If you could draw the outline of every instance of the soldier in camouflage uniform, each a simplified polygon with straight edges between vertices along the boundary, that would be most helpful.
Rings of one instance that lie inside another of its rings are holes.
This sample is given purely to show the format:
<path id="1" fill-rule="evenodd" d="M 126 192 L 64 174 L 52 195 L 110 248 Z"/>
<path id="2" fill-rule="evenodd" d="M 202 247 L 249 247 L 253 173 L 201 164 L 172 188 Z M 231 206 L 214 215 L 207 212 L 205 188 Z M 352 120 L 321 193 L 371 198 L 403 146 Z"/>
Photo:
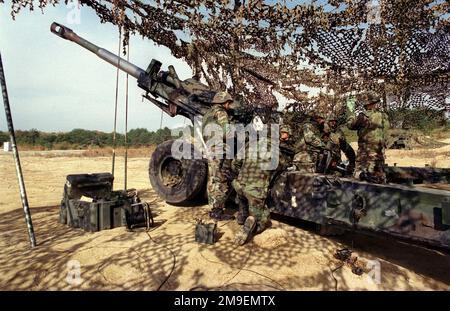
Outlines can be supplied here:
<path id="1" fill-rule="evenodd" d="M 326 149 L 326 145 L 322 139 L 323 129 L 325 120 L 323 115 L 319 112 L 315 112 L 314 115 L 303 123 L 301 129 L 301 134 L 299 140 L 295 143 L 294 148 L 296 153 L 294 156 L 293 163 L 299 171 L 307 173 L 315 173 L 318 157 L 321 152 Z"/>
<path id="2" fill-rule="evenodd" d="M 270 212 L 266 204 L 266 200 L 271 180 L 275 172 L 286 167 L 290 164 L 290 160 L 287 155 L 282 154 L 278 151 L 275 156 L 279 156 L 278 163 L 278 168 L 269 170 L 262 168 L 264 164 L 268 164 L 271 160 L 252 155 L 247 152 L 246 157 L 243 163 L 238 176 L 232 183 L 238 197 L 240 212 L 238 216 L 238 223 L 243 223 L 243 228 L 235 235 L 235 243 L 239 245 L 243 245 L 253 233 L 260 233 L 270 226 Z M 289 127 L 286 125 L 281 127 L 280 132 L 280 144 L 285 143 L 289 140 L 291 132 Z M 265 140 L 263 143 L 267 143 Z M 247 144 L 247 150 L 249 149 Z"/>
<path id="3" fill-rule="evenodd" d="M 226 139 L 232 134 L 231 127 L 229 121 L 228 111 L 233 100 L 231 96 L 226 92 L 219 92 L 213 97 L 212 106 L 203 117 L 202 122 L 203 141 L 208 145 L 208 150 L 206 150 L 208 162 L 208 179 L 207 183 L 208 201 L 211 210 L 209 214 L 211 218 L 219 220 L 227 220 L 232 219 L 232 216 L 225 213 L 225 203 L 230 192 L 231 172 L 231 159 L 227 158 L 227 150 L 229 149 L 226 143 Z M 205 133 L 205 129 L 219 126 L 223 134 L 223 140 L 212 142 L 212 136 Z"/>
<path id="4" fill-rule="evenodd" d="M 355 113 L 355 104 L 354 100 L 347 100 L 347 108 L 349 113 L 349 117 L 347 121 L 347 126 L 352 130 L 357 130 L 358 138 L 357 167 L 356 176 L 363 180 L 376 183 L 384 183 L 386 178 L 384 170 L 385 162 L 386 132 L 390 125 L 386 114 L 380 111 L 377 106 L 381 101 L 380 97 L 375 92 L 367 92 L 363 97 L 363 101 L 365 110 L 357 115 Z"/>
<path id="5" fill-rule="evenodd" d="M 324 125 L 324 132 L 322 138 L 324 142 L 328 146 L 332 153 L 332 160 L 329 167 L 335 167 L 342 162 L 341 151 L 343 152 L 349 162 L 347 166 L 347 172 L 342 172 L 343 175 L 353 175 L 355 167 L 356 155 L 354 150 L 351 146 L 347 141 L 345 135 L 341 129 L 338 125 L 336 115 L 334 114 L 329 114 L 326 121 Z"/>

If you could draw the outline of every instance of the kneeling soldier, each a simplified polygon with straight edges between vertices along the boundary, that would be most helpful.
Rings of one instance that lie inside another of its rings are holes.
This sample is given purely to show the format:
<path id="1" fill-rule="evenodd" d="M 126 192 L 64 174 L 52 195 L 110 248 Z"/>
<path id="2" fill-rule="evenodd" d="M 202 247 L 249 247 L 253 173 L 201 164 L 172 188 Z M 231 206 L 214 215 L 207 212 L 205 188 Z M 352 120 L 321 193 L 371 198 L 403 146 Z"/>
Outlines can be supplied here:
<path id="1" fill-rule="evenodd" d="M 264 165 L 269 165 L 273 159 L 260 157 L 258 152 L 261 148 L 256 148 L 256 154 L 247 153 L 237 178 L 233 180 L 232 184 L 238 196 L 240 213 L 238 216 L 238 223 L 242 223 L 244 227 L 235 235 L 235 243 L 243 246 L 253 233 L 257 234 L 263 232 L 270 224 L 270 212 L 266 204 L 266 200 L 271 180 L 275 172 L 280 169 L 286 167 L 290 164 L 290 160 L 287 156 L 278 151 L 270 153 L 278 157 L 278 165 L 274 168 Z M 282 126 L 280 130 L 280 143 L 285 143 L 289 140 L 291 131 L 288 126 Z M 250 150 L 247 143 L 247 151 Z"/>

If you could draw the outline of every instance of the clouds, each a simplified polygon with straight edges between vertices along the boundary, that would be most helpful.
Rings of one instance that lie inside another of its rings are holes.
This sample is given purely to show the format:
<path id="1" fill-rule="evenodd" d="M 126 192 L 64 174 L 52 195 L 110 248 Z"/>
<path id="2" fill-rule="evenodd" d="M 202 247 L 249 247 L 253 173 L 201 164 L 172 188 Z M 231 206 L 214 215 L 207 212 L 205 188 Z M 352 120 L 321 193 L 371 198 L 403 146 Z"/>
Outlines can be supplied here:
<path id="1" fill-rule="evenodd" d="M 59 38 L 52 34 L 49 29 L 52 22 L 56 21 L 67 26 L 91 42 L 116 53 L 118 48 L 118 32 L 115 26 L 108 24 L 101 24 L 93 11 L 86 8 L 81 8 L 80 24 L 67 25 L 68 14 L 73 8 L 69 9 L 62 5 L 47 8 L 44 13 L 23 11 L 17 17 L 17 21 L 12 21 L 6 5 L 0 12 L 0 47 L 2 55 L 15 128 L 24 130 L 34 128 L 45 131 L 68 131 L 74 128 L 111 131 L 113 126 L 116 72 L 114 67 L 73 43 Z M 130 40 L 130 61 L 145 70 L 152 58 L 160 59 L 165 69 L 169 65 L 174 65 L 181 80 L 191 77 L 192 71 L 184 61 L 174 58 L 168 48 L 156 46 L 152 41 L 133 36 Z M 143 127 L 152 130 L 159 129 L 161 114 L 160 110 L 147 101 L 142 102 L 141 98 L 142 90 L 137 87 L 136 79 L 129 77 L 129 128 Z M 125 74 L 121 73 L 119 84 L 119 93 L 118 130 L 123 131 L 125 96 Z M 163 126 L 173 127 L 184 123 L 184 117 L 171 118 L 165 114 Z M 0 130 L 7 130 L 3 109 L 0 115 Z"/>

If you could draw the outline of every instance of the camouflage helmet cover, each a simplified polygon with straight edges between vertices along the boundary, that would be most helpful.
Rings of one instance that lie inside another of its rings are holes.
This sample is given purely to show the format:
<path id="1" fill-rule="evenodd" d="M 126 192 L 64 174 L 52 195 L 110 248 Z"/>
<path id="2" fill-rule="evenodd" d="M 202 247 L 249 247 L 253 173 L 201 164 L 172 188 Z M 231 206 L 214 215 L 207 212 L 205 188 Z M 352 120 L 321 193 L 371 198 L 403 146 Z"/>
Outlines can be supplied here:
<path id="1" fill-rule="evenodd" d="M 282 124 L 280 127 L 280 133 L 284 133 L 283 132 L 290 134 L 288 135 L 292 135 L 292 131 L 290 126 L 287 124 Z"/>
<path id="2" fill-rule="evenodd" d="M 225 91 L 224 92 L 220 92 L 216 93 L 212 101 L 213 104 L 221 104 L 225 103 L 229 101 L 233 101 L 233 99 L 229 93 Z"/>

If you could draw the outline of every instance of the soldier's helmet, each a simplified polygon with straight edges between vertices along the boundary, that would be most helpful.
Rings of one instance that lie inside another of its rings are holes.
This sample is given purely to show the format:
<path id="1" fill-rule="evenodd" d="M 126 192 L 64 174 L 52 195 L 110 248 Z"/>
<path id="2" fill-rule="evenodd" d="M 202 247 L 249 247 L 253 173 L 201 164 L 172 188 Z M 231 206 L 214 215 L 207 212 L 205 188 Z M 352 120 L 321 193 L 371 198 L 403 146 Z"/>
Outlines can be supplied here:
<path id="1" fill-rule="evenodd" d="M 224 92 L 220 92 L 216 93 L 212 101 L 213 104 L 221 104 L 225 103 L 229 101 L 233 101 L 233 99 L 229 93 L 225 91 Z"/>
<path id="2" fill-rule="evenodd" d="M 364 101 L 363 99 L 364 105 L 366 105 L 375 104 L 380 102 L 381 100 L 381 98 L 376 92 L 372 91 L 368 91 L 364 96 Z"/>
<path id="3" fill-rule="evenodd" d="M 280 133 L 284 133 L 282 132 L 288 133 L 289 137 L 290 136 L 292 135 L 292 131 L 290 126 L 287 124 L 282 124 L 280 127 Z"/>

